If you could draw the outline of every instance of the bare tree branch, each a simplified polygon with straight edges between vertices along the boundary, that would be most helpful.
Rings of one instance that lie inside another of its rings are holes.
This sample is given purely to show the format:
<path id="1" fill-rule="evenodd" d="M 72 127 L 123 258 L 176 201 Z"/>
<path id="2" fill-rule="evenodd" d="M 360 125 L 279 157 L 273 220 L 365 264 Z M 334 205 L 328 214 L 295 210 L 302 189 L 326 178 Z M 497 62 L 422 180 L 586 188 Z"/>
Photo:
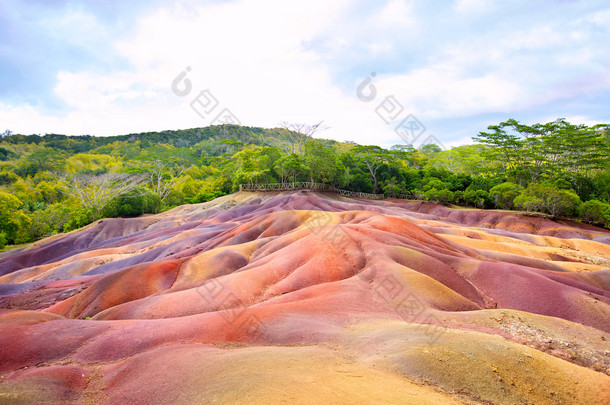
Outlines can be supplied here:
<path id="1" fill-rule="evenodd" d="M 304 145 L 308 140 L 312 139 L 315 133 L 328 129 L 328 127 L 323 125 L 322 121 L 313 125 L 308 124 L 290 123 L 285 121 L 280 123 L 281 127 L 286 131 L 277 133 L 278 137 L 276 139 L 278 140 L 279 146 L 284 152 L 289 153 L 302 154 L 304 150 Z"/>
<path id="2" fill-rule="evenodd" d="M 158 160 L 149 168 L 148 167 L 149 175 L 148 180 L 152 190 L 158 194 L 162 202 L 169 196 L 177 180 L 185 170 L 185 167 L 178 168 L 177 171 L 166 171 L 166 166 L 162 161 Z"/>
<path id="3" fill-rule="evenodd" d="M 147 180 L 147 176 L 143 174 L 113 173 L 106 173 L 99 175 L 93 175 L 79 174 L 61 179 L 60 181 L 66 190 L 67 194 L 74 196 L 78 199 L 86 210 L 90 210 L 94 212 L 97 217 L 106 205 L 116 198 L 133 190 L 145 184 Z"/>

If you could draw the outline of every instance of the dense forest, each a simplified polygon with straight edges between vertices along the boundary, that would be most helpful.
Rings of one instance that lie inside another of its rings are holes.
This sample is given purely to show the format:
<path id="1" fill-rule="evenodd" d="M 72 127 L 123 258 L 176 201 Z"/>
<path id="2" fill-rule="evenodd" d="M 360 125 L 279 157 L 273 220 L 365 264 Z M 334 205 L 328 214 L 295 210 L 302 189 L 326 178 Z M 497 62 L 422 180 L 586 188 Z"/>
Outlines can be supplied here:
<path id="1" fill-rule="evenodd" d="M 410 145 L 397 145 L 389 149 L 310 137 L 312 127 L 300 126 L 266 129 L 229 125 L 108 137 L 12 134 L 9 130 L 0 135 L 0 246 L 27 243 L 58 233 L 73 230 L 102 217 L 124 217 L 159 212 L 181 204 L 202 202 L 237 191 L 241 183 L 312 181 L 348 190 L 384 194 L 389 197 L 402 196 L 478 208 L 513 209 L 579 219 L 587 223 L 610 227 L 610 154 L 609 125 L 574 125 L 561 119 L 546 124 L 524 125 L 512 119 L 490 127 L 473 138 L 478 143 L 444 150 L 435 145 L 427 145 L 417 150 Z"/>

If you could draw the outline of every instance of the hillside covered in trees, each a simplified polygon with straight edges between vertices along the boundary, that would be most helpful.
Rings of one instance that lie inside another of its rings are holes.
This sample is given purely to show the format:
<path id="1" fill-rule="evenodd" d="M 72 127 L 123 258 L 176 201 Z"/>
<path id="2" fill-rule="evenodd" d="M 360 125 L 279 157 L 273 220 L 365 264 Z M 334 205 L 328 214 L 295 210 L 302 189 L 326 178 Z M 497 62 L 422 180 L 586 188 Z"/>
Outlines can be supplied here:
<path id="1" fill-rule="evenodd" d="M 79 228 L 99 218 L 132 216 L 163 211 L 178 205 L 203 202 L 238 190 L 240 184 L 312 181 L 348 190 L 384 194 L 389 197 L 404 196 L 477 208 L 516 209 L 578 219 L 586 223 L 610 227 L 610 150 L 609 125 L 574 125 L 560 119 L 554 122 L 527 126 L 512 119 L 490 127 L 473 138 L 478 143 L 442 150 L 434 144 L 415 149 L 410 145 L 397 145 L 388 150 L 378 147 L 314 138 L 306 134 L 312 127 L 295 126 L 267 129 L 229 125 L 108 137 L 48 135 L 22 135 L 5 132 L 0 140 L 0 248 L 6 245 L 28 243 L 54 234 Z"/>

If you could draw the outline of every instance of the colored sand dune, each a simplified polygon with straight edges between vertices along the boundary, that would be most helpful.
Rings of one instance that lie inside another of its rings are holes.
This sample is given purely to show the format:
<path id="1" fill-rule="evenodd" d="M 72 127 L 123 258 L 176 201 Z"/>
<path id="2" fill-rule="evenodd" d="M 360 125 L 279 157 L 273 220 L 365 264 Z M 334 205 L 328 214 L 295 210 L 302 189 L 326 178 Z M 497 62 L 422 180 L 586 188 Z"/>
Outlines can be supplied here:
<path id="1" fill-rule="evenodd" d="M 610 232 L 595 227 L 508 212 L 452 209 L 435 204 L 400 200 L 371 201 L 303 191 L 287 193 L 238 193 L 203 204 L 180 207 L 158 215 L 127 219 L 104 219 L 75 232 L 46 239 L 24 249 L 0 253 L 0 403 L 166 404 L 219 403 L 401 403 L 416 404 L 461 403 L 610 404 Z"/>

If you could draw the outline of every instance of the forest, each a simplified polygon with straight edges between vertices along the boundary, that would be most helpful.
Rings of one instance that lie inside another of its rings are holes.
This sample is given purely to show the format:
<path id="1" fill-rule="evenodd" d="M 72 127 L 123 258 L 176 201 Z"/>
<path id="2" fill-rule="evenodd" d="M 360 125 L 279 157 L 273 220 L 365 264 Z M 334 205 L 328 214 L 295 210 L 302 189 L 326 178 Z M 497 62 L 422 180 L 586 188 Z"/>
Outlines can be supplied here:
<path id="1" fill-rule="evenodd" d="M 436 145 L 426 145 L 418 149 L 410 145 L 396 145 L 388 149 L 312 137 L 316 126 L 285 125 L 281 128 L 268 129 L 231 125 L 105 137 L 14 134 L 7 130 L 0 137 L 0 248 L 32 242 L 54 234 L 75 230 L 100 218 L 127 217 L 160 212 L 179 205 L 204 202 L 237 191 L 242 184 L 312 181 L 348 190 L 397 196 L 481 209 L 519 210 L 575 219 L 593 225 L 610 227 L 610 141 L 607 124 L 590 126 L 572 124 L 563 119 L 544 124 L 526 125 L 512 119 L 489 127 L 472 138 L 476 143 L 442 150 Z"/>

